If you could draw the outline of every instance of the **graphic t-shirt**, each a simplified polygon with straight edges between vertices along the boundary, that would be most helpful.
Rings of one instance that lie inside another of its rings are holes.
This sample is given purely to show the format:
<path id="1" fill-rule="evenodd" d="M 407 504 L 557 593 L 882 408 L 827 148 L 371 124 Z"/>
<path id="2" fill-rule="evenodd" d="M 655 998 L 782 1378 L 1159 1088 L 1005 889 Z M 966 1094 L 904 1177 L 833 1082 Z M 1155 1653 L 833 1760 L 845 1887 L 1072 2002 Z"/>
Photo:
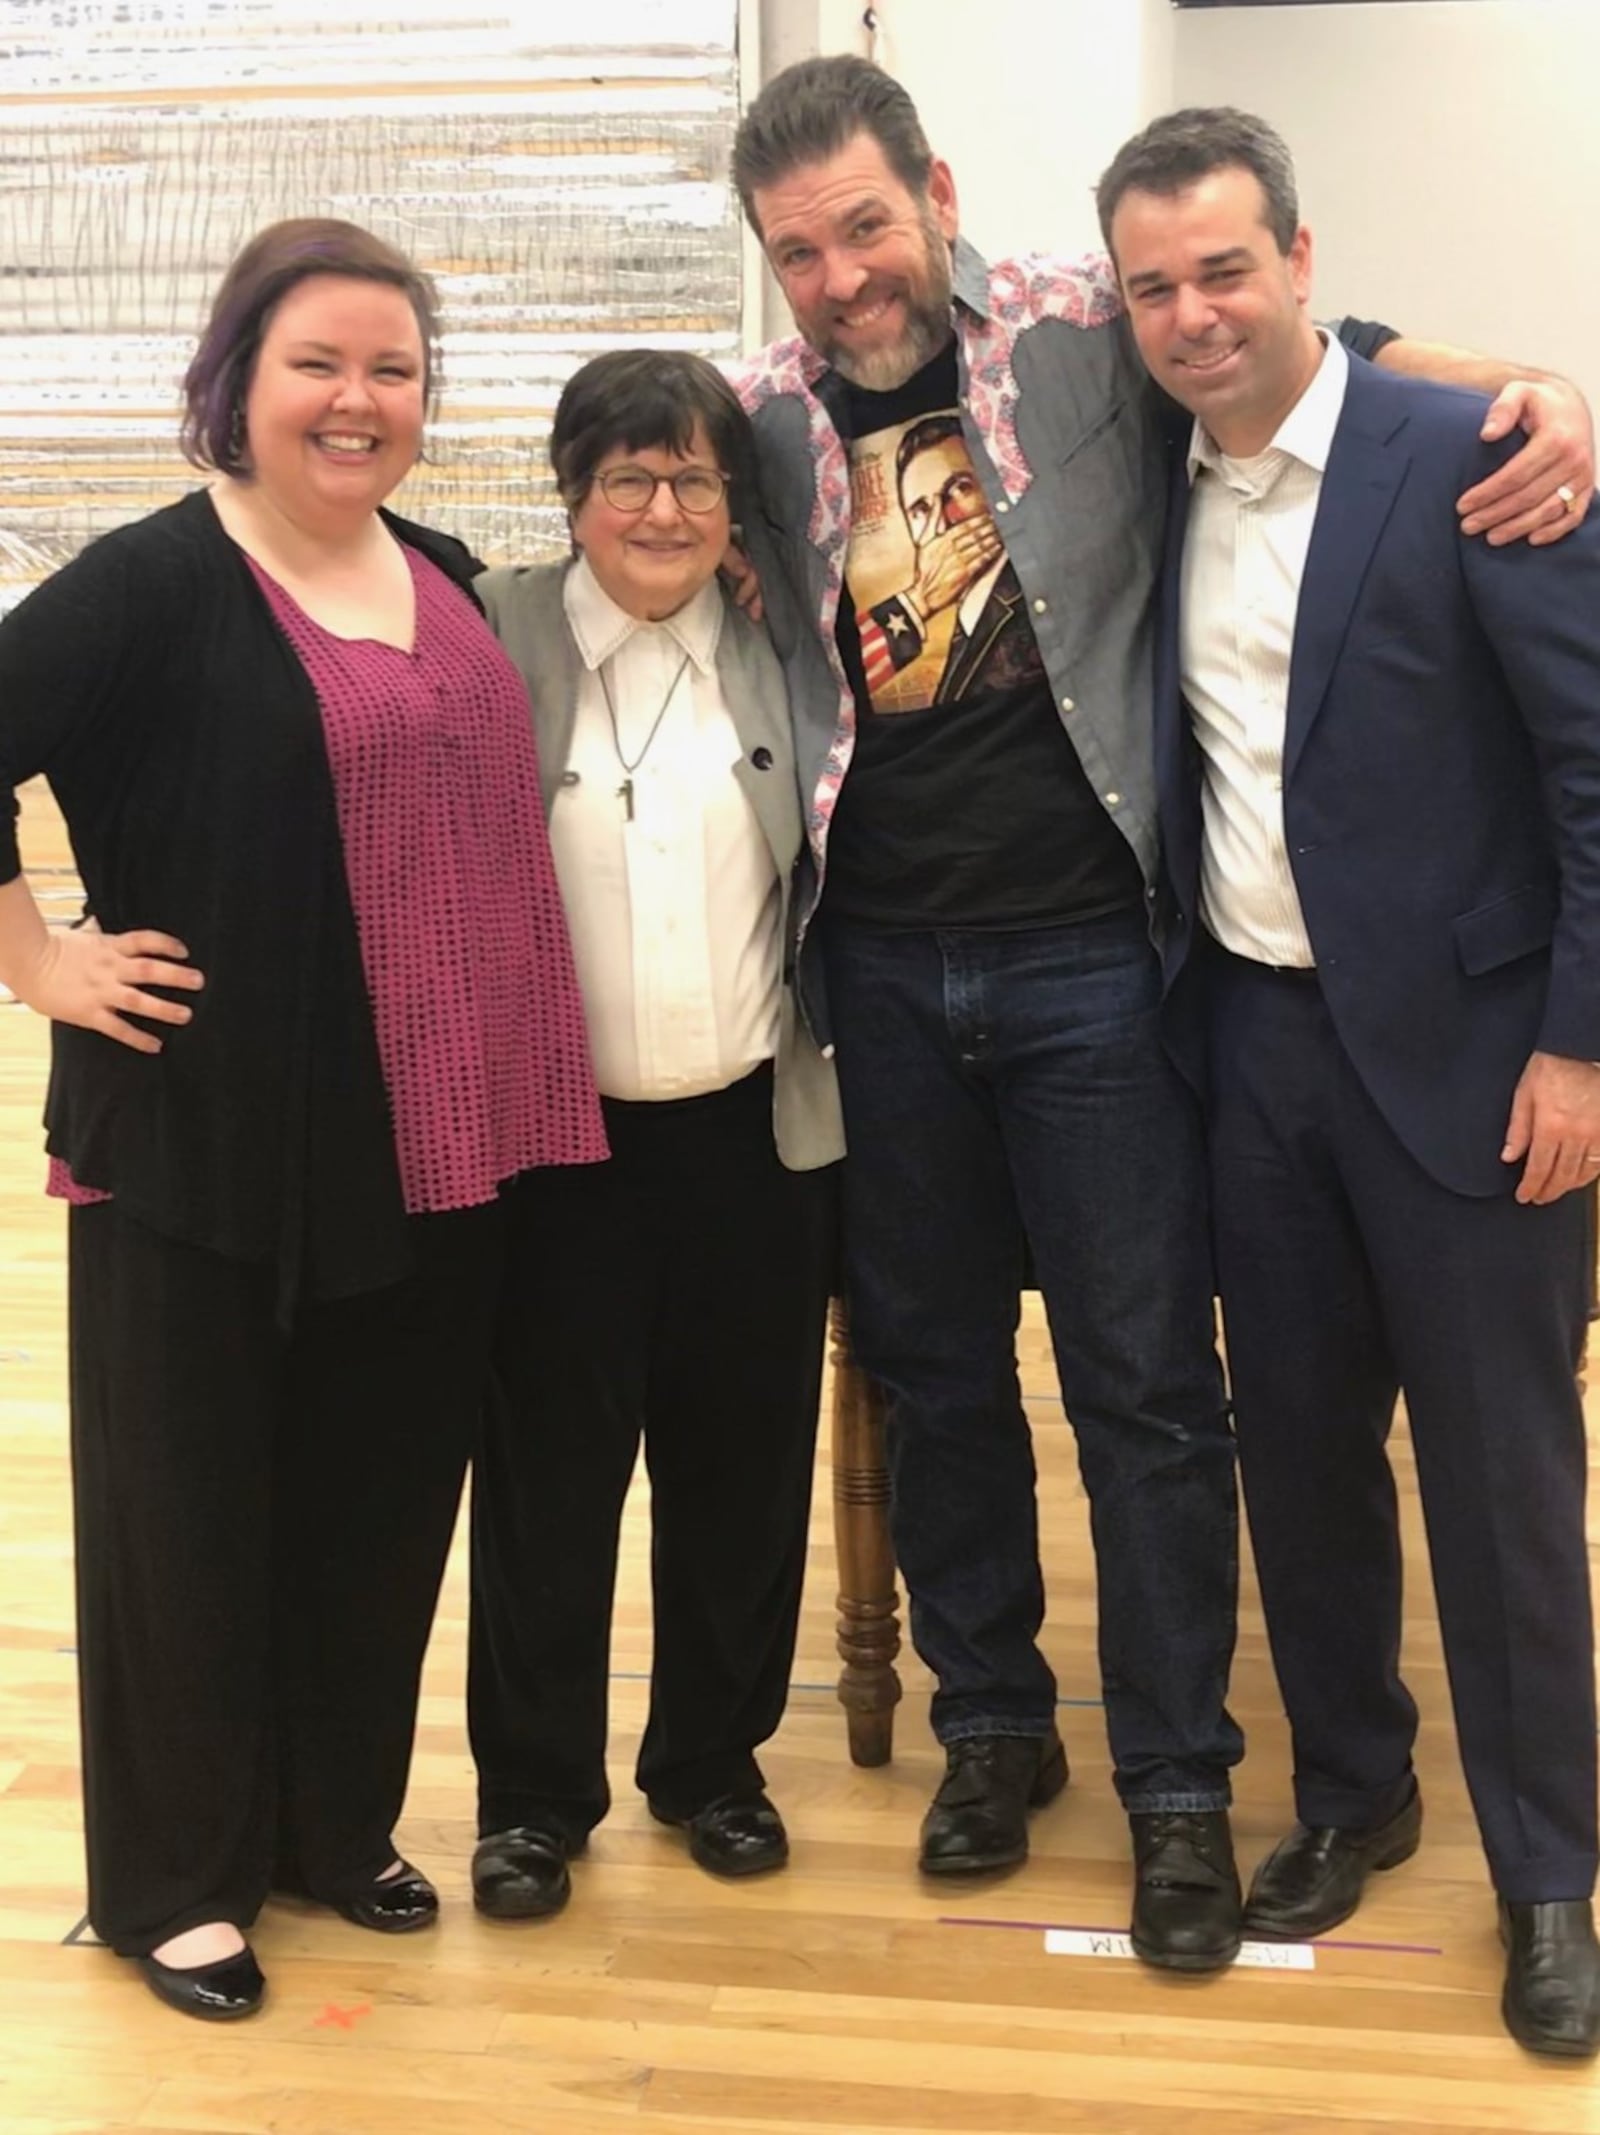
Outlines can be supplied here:
<path id="1" fill-rule="evenodd" d="M 837 643 L 857 699 L 857 742 L 830 831 L 826 902 L 834 914 L 882 925 L 1010 928 L 1086 919 L 1138 903 L 1142 883 L 1132 852 L 1101 806 L 1062 727 L 1015 572 L 1008 562 L 961 433 L 954 341 L 900 389 L 878 394 L 834 378 L 828 404 L 851 456 L 852 528 Z"/>

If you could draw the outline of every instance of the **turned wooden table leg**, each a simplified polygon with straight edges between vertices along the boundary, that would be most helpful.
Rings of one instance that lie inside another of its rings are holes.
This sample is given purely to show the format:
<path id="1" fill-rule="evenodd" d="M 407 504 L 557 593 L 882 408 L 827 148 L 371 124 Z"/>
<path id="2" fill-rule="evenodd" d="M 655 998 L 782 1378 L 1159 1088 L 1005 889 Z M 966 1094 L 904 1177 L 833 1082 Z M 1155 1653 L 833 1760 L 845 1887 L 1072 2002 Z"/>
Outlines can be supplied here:
<path id="1" fill-rule="evenodd" d="M 858 1766 L 878 1766 L 891 1760 L 894 1708 L 902 1693 L 894 1663 L 900 1647 L 894 1560 L 889 1532 L 883 1396 L 855 1363 L 850 1347 L 847 1311 L 841 1299 L 833 1300 L 830 1319 L 833 1372 L 832 1448 L 835 1532 L 839 1582 L 837 1647 L 843 1664 L 837 1694 L 846 1711 L 850 1756 Z"/>

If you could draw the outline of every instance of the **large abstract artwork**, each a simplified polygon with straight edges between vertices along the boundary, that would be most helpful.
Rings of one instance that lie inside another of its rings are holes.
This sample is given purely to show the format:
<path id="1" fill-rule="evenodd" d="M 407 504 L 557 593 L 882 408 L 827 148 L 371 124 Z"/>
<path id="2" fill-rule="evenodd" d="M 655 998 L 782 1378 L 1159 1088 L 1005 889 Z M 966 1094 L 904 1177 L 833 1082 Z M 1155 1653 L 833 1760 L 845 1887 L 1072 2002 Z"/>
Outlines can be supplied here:
<path id="1" fill-rule="evenodd" d="M 177 388 L 211 291 L 244 237 L 282 215 L 326 212 L 361 222 L 405 249 L 436 277 L 445 313 L 445 400 L 421 468 L 397 501 L 496 559 L 548 555 L 565 546 L 564 523 L 543 466 L 549 413 L 565 376 L 589 353 L 632 336 L 724 357 L 740 345 L 741 235 L 725 172 L 738 101 L 735 0 L 0 0 L 0 608 L 103 530 L 174 496 L 197 478 L 176 453 Z"/>

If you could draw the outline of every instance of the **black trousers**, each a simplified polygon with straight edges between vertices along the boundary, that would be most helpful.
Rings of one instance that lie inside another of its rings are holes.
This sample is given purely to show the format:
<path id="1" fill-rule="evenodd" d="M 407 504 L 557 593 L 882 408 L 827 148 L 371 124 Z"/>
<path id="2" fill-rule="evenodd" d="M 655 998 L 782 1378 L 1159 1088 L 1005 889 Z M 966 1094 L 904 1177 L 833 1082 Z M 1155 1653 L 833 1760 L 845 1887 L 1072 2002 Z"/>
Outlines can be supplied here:
<path id="1" fill-rule="evenodd" d="M 664 1813 L 685 1816 L 722 1795 L 763 1784 L 754 1749 L 776 1729 L 785 1706 L 802 1586 L 834 1216 L 834 1173 L 786 1171 L 772 1146 L 772 1071 L 764 1068 L 726 1090 L 681 1101 L 605 1104 L 612 1159 L 605 1165 L 527 1175 L 514 1189 L 509 1269 L 492 1404 L 473 1484 L 469 1721 L 478 1770 L 481 1833 L 538 1820 L 580 1842 L 610 1806 L 605 1764 L 610 1635 L 621 1513 L 642 1435 L 651 1485 L 654 1648 L 649 1717 L 637 1763 L 637 1783 Z"/>
<path id="2" fill-rule="evenodd" d="M 1574 1373 L 1588 1303 L 1586 1195 L 1540 1207 L 1452 1194 L 1426 1174 L 1388 1128 L 1342 1049 L 1316 979 L 1280 976 L 1216 953 L 1211 970 L 1212 1152 L 1215 1216 L 1241 1470 L 1272 1652 L 1293 1735 L 1297 1813 L 1306 1824 L 1358 1827 L 1385 1821 L 1409 1790 L 1417 1711 L 1400 1675 L 1402 1569 L 1395 1488 L 1385 1448 L 1398 1389 L 1405 1391 L 1461 1755 L 1496 1889 L 1511 1902 L 1586 1897 L 1597 1869 L 1594 1644 L 1584 1520 L 1585 1438 Z"/>
<path id="3" fill-rule="evenodd" d="M 274 1275 L 156 1235 L 109 1203 L 70 1213 L 71 1378 L 81 1698 L 90 1917 L 97 1933 L 122 1955 L 142 1955 L 180 1931 L 213 1919 L 248 1927 L 272 1885 L 333 1899 L 387 1868 L 407 1780 L 422 1664 L 485 1379 L 505 1238 L 503 1205 L 411 1218 L 419 1268 L 403 1285 L 303 1310 L 290 1336 L 274 1323 Z"/>

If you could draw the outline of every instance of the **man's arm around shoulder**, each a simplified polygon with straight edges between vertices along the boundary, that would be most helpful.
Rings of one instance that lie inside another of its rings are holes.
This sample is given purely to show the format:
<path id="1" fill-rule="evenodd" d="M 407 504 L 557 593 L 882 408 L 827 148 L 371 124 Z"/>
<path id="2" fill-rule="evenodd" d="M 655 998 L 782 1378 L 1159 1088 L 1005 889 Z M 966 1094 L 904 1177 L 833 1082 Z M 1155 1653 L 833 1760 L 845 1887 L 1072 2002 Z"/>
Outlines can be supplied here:
<path id="1" fill-rule="evenodd" d="M 1558 544 L 1572 532 L 1595 496 L 1595 439 L 1592 412 L 1575 384 L 1557 375 L 1446 345 L 1396 337 L 1381 345 L 1372 359 L 1387 370 L 1466 388 L 1493 397 L 1480 434 L 1488 443 L 1501 440 L 1520 427 L 1528 441 L 1486 478 L 1471 485 L 1457 500 L 1464 534 L 1485 536 L 1492 547 L 1527 540 L 1535 547 Z"/>

